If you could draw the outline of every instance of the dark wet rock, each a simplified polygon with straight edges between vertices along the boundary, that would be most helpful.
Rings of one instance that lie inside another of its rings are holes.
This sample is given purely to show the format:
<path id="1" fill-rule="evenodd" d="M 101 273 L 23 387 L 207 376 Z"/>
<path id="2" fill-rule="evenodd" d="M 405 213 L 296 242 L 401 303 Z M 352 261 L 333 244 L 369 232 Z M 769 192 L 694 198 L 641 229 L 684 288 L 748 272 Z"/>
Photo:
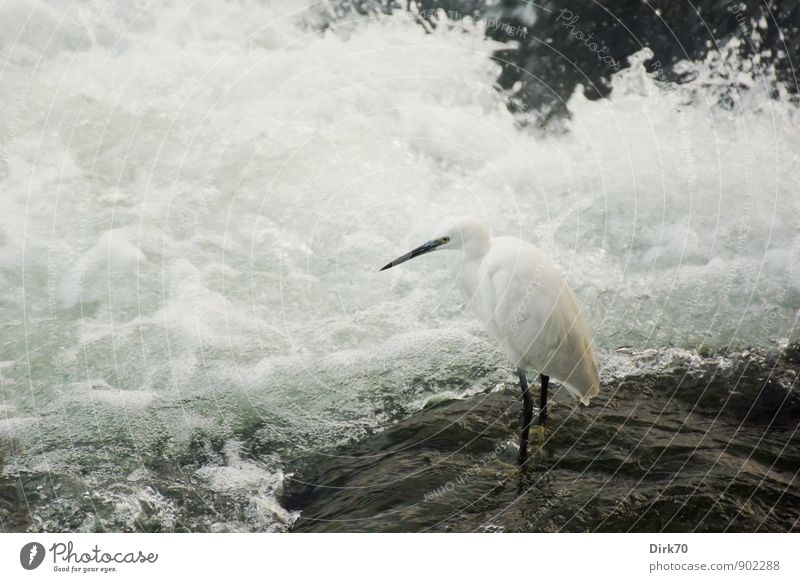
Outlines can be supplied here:
<path id="1" fill-rule="evenodd" d="M 798 91 L 792 63 L 800 56 L 800 4 L 791 0 L 701 0 L 692 4 L 663 0 L 549 0 L 535 3 L 536 18 L 522 38 L 507 33 L 527 24 L 514 17 L 521 2 L 504 0 L 494 12 L 509 20 L 510 27 L 488 27 L 487 34 L 499 40 L 519 42 L 495 55 L 504 69 L 498 82 L 506 91 L 518 86 L 518 106 L 557 114 L 566 113 L 566 102 L 580 84 L 589 100 L 604 97 L 611 92 L 611 75 L 630 66 L 629 57 L 647 47 L 654 55 L 644 63 L 647 70 L 660 80 L 681 83 L 692 79 L 694 75 L 674 66 L 682 61 L 703 61 L 710 52 L 725 53 L 725 65 L 719 68 L 720 81 L 729 88 L 720 96 L 721 103 L 733 106 L 737 92 L 748 88 L 736 78 L 740 71 L 752 72 L 759 81 L 782 83 L 794 94 Z M 734 38 L 736 46 L 727 44 Z"/>
<path id="2" fill-rule="evenodd" d="M 520 403 L 514 389 L 439 403 L 355 445 L 296 460 L 281 502 L 288 508 L 302 511 L 293 531 L 790 531 L 800 517 L 800 489 L 795 485 L 800 463 L 798 426 L 800 411 L 796 385 L 785 383 L 795 372 L 784 360 L 763 361 L 763 354 L 750 354 L 724 366 L 711 360 L 656 377 L 636 377 L 609 384 L 589 408 L 564 403 L 553 406 L 545 441 L 534 444 L 529 466 L 519 472 L 515 465 L 517 429 Z"/>

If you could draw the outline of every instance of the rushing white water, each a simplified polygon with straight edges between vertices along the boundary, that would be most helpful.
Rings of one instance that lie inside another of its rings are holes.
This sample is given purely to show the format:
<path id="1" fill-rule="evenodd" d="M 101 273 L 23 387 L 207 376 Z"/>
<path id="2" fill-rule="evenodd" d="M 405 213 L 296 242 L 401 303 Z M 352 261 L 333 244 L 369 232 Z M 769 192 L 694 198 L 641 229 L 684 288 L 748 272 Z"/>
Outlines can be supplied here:
<path id="1" fill-rule="evenodd" d="M 499 233 L 518 235 L 538 244 L 560 265 L 581 300 L 601 350 L 674 346 L 694 349 L 773 344 L 793 335 L 800 292 L 799 122 L 793 107 L 761 95 L 757 83 L 735 112 L 722 110 L 699 89 L 658 87 L 638 65 L 618 76 L 611 99 L 593 102 L 573 95 L 565 131 L 524 131 L 493 87 L 498 70 L 489 57 L 497 46 L 466 22 L 428 34 L 404 16 L 374 18 L 325 33 L 315 32 L 307 12 L 292 2 L 172 5 L 149 3 L 73 4 L 67 9 L 19 1 L 2 6 L 0 44 L 0 376 L 0 436 L 12 444 L 7 470 L 75 470 L 87 449 L 108 459 L 95 476 L 120 470 L 112 443 L 123 432 L 139 452 L 186 447 L 198 430 L 218 434 L 229 443 L 240 424 L 261 423 L 265 438 L 280 444 L 256 469 L 227 448 L 218 471 L 197 472 L 213 487 L 231 479 L 263 494 L 262 509 L 286 522 L 269 499 L 274 480 L 247 477 L 257 470 L 279 476 L 281 451 L 326 446 L 376 428 L 446 391 L 491 385 L 505 378 L 502 359 L 461 306 L 439 256 L 430 256 L 381 274 L 379 266 L 425 239 L 440 217 L 454 213 L 480 215 Z M 126 468 L 134 475 L 141 457 Z"/>

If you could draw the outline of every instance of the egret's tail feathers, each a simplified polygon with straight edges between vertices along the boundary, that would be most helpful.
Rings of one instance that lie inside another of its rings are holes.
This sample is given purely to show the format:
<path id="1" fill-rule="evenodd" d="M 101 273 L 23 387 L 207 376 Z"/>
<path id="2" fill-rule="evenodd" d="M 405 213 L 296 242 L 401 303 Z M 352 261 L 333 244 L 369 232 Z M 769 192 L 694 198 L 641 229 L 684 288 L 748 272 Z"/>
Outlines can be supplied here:
<path id="1" fill-rule="evenodd" d="M 585 357 L 581 363 L 569 376 L 564 382 L 565 387 L 585 405 L 589 405 L 592 398 L 598 395 L 600 391 L 600 382 L 595 362 L 592 357 Z"/>
<path id="2" fill-rule="evenodd" d="M 589 384 L 582 388 L 571 378 L 569 381 L 563 382 L 563 386 L 572 394 L 584 405 L 589 405 L 592 398 L 598 395 L 600 390 L 599 381 Z"/>
<path id="3" fill-rule="evenodd" d="M 580 397 L 580 400 L 583 405 L 589 405 L 592 398 L 598 395 L 600 390 L 599 382 L 592 384 L 588 392 L 587 392 Z"/>

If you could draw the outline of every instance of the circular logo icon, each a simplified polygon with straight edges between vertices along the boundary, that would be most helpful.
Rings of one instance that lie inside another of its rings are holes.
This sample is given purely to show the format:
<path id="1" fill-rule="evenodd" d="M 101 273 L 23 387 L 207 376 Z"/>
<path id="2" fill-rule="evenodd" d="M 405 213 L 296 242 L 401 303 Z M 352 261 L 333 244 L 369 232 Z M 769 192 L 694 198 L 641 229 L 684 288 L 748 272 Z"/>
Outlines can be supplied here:
<path id="1" fill-rule="evenodd" d="M 33 570 L 40 566 L 44 559 L 45 555 L 45 549 L 43 545 L 37 542 L 30 542 L 23 546 L 20 552 L 20 562 L 23 568 L 27 570 Z"/>

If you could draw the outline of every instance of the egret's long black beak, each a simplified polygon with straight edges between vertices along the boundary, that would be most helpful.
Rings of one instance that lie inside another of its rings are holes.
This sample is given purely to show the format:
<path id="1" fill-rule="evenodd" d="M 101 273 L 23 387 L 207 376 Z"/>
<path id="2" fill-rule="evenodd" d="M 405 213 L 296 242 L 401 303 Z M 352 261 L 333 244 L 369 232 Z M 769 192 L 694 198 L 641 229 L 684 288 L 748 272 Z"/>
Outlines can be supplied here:
<path id="1" fill-rule="evenodd" d="M 398 265 L 418 256 L 428 253 L 434 250 L 444 243 L 440 240 L 431 240 L 392 261 L 379 270 L 382 271 Z"/>

